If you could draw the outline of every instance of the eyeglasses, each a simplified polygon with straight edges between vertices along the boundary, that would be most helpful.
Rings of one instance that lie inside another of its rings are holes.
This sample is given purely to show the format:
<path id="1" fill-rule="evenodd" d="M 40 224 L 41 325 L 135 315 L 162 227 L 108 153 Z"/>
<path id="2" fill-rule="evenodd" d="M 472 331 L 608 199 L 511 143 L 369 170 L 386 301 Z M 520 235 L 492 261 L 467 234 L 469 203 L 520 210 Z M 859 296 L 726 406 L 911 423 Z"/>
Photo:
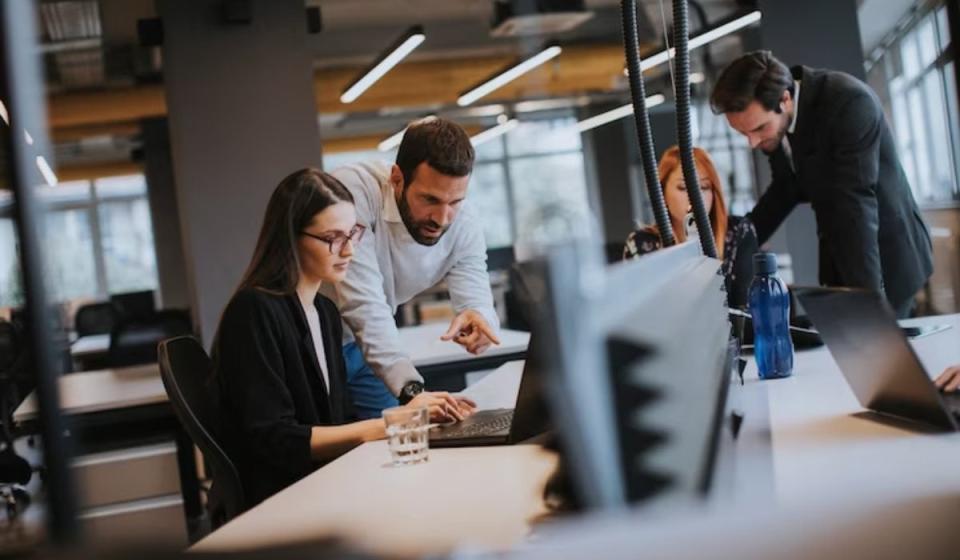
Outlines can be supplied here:
<path id="1" fill-rule="evenodd" d="M 315 234 L 305 231 L 301 231 L 300 233 L 307 236 L 327 243 L 332 254 L 340 254 L 348 240 L 356 244 L 360 242 L 366 230 L 365 226 L 358 224 L 352 228 L 347 235 L 340 231 L 321 234 Z"/>

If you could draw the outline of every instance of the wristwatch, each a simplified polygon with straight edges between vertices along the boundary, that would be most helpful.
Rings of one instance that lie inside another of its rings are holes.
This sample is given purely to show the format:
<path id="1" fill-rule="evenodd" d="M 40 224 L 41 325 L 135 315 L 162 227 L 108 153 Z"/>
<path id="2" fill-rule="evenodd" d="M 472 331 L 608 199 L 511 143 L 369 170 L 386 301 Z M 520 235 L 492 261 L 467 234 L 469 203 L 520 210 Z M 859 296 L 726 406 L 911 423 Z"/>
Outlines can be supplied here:
<path id="1" fill-rule="evenodd" d="M 403 386 L 398 396 L 398 400 L 401 405 L 405 405 L 411 401 L 416 396 L 424 391 L 424 384 L 418 381 L 410 381 Z"/>

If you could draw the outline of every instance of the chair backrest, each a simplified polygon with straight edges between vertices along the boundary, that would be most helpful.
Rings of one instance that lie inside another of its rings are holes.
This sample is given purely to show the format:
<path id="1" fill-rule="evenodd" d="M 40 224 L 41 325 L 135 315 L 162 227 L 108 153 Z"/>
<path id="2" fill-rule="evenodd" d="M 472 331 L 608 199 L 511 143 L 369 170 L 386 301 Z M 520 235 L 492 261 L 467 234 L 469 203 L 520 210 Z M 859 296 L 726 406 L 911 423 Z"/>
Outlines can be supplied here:
<path id="1" fill-rule="evenodd" d="M 149 321 L 156 312 L 156 306 L 154 292 L 147 290 L 148 291 L 133 292 L 114 294 L 110 296 L 110 302 L 113 306 L 118 321 L 135 321 L 140 322 Z"/>
<path id="2" fill-rule="evenodd" d="M 189 313 L 184 310 L 165 310 L 155 313 L 147 320 L 128 319 L 119 321 L 111 332 L 110 345 L 107 357 L 107 367 L 124 367 L 157 362 L 158 343 L 165 339 L 181 335 L 191 334 L 192 330 Z"/>
<path id="3" fill-rule="evenodd" d="M 212 527 L 217 528 L 246 509 L 245 496 L 237 470 L 221 444 L 220 433 L 221 410 L 217 395 L 211 383 L 212 362 L 199 342 L 191 336 L 180 336 L 160 342 L 158 352 L 158 359 L 162 380 L 174 411 L 180 423 L 200 450 L 212 471 L 213 485 L 208 502 Z"/>
<path id="4" fill-rule="evenodd" d="M 98 334 L 109 334 L 112 330 L 114 323 L 114 308 L 112 304 L 108 302 L 100 302 L 81 306 L 77 311 L 74 320 L 75 330 L 79 336 L 84 336 Z"/>

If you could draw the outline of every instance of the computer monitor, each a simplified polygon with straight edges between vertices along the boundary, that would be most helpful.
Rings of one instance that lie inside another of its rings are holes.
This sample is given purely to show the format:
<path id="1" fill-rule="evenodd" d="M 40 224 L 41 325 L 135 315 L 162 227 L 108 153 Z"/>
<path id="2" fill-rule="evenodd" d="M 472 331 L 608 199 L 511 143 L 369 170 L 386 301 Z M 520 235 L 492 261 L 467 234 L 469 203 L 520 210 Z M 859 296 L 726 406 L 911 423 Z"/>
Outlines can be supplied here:
<path id="1" fill-rule="evenodd" d="M 731 376 L 730 331 L 719 261 L 702 256 L 695 243 L 689 243 L 605 267 L 600 256 L 583 246 L 558 247 L 549 253 L 543 280 L 547 298 L 539 318 L 543 344 L 557 359 L 546 388 L 577 498 L 585 507 L 607 509 L 638 503 L 666 503 L 703 495 L 710 487 Z"/>

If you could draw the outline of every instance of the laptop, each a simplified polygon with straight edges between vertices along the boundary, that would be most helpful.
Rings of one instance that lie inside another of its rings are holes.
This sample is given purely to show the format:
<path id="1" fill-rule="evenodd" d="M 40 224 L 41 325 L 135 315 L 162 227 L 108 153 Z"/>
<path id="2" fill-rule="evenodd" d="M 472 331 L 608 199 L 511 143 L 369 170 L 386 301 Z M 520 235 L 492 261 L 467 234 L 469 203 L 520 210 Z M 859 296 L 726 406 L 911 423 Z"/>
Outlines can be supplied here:
<path id="1" fill-rule="evenodd" d="M 528 348 L 515 408 L 505 409 L 481 410 L 460 422 L 431 428 L 429 435 L 431 448 L 502 445 L 521 442 L 547 431 L 549 426 L 547 406 L 541 390 L 543 372 L 535 344 L 536 336 L 531 336 Z"/>
<path id="2" fill-rule="evenodd" d="M 947 431 L 957 431 L 960 420 L 960 394 L 939 392 L 918 358 L 885 299 L 872 291 L 842 288 L 795 288 L 800 302 L 822 337 L 849 385 L 862 406 L 873 412 L 923 424 Z"/>

